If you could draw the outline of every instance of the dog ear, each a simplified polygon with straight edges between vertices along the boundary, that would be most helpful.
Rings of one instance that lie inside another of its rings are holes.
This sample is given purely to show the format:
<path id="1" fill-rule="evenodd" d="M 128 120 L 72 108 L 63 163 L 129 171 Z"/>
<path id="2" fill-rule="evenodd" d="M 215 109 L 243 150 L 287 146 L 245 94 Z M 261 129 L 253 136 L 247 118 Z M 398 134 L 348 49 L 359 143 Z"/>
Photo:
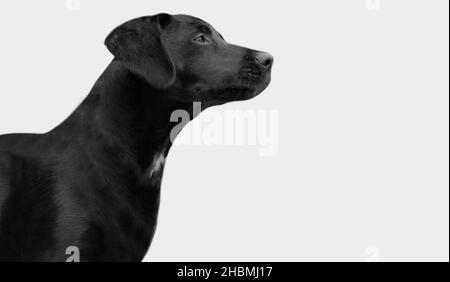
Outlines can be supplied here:
<path id="1" fill-rule="evenodd" d="M 132 20 L 125 23 L 113 30 L 106 38 L 105 44 L 111 53 L 132 72 L 146 80 L 151 85 L 156 88 L 163 89 L 167 88 L 174 83 L 176 76 L 176 69 L 171 57 L 166 47 L 162 28 L 166 26 L 170 21 L 171 16 L 167 14 L 160 14 L 150 17 L 144 17 Z"/>

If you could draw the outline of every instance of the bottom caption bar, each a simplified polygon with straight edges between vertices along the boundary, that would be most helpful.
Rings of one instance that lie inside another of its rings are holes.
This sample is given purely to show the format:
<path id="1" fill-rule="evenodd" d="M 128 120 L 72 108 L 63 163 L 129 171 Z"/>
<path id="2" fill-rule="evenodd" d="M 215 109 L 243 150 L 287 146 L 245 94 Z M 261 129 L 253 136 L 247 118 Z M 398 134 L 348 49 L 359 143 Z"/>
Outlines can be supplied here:
<path id="1" fill-rule="evenodd" d="M 211 265 L 202 267 L 190 266 L 185 265 L 182 267 L 177 268 L 177 278 L 201 278 L 207 280 L 211 278 L 215 279 L 220 278 L 224 279 L 229 278 L 250 278 L 257 279 L 270 278 L 273 270 L 273 266 L 248 266 L 244 265 L 222 266 L 214 264 L 215 265 Z"/>

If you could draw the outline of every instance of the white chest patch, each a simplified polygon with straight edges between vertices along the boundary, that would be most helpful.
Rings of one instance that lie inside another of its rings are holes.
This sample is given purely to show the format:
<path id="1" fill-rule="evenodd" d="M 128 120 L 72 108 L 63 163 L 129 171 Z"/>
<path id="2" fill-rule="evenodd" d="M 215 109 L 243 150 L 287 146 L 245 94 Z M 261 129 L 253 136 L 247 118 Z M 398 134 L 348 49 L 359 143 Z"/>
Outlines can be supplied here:
<path id="1" fill-rule="evenodd" d="M 151 179 L 152 178 L 159 175 L 163 168 L 165 163 L 165 158 L 164 154 L 160 153 L 154 156 L 152 163 L 148 170 L 148 175 Z"/>

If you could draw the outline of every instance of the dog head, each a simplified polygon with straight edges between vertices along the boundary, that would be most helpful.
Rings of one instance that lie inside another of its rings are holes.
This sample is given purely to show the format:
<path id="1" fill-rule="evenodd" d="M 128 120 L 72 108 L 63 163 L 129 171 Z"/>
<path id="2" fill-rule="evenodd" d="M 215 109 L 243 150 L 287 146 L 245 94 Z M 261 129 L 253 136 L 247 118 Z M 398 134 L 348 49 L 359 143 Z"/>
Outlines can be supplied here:
<path id="1" fill-rule="evenodd" d="M 142 78 L 153 88 L 164 90 L 165 95 L 172 95 L 172 98 L 188 102 L 200 102 L 207 107 L 233 101 L 250 99 L 262 92 L 270 82 L 273 57 L 267 53 L 253 50 L 227 43 L 220 33 L 207 23 L 197 18 L 185 15 L 179 15 L 157 14 L 159 15 L 138 18 L 127 22 L 113 30 L 104 43 L 115 57 L 119 61 L 131 71 Z"/>

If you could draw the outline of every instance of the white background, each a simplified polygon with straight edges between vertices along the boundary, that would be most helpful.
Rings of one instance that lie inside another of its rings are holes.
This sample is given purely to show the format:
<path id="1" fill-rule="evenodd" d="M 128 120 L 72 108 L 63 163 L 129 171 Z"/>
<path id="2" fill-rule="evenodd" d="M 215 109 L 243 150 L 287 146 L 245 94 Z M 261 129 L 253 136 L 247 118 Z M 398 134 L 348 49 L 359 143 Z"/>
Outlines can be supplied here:
<path id="1" fill-rule="evenodd" d="M 271 157 L 261 157 L 256 146 L 176 146 L 171 151 L 165 168 L 162 203 L 156 235 L 146 260 L 155 261 L 282 261 L 449 260 L 449 81 L 448 0 L 388 0 L 375 1 L 355 0 L 247 1 L 91 0 L 80 0 L 80 6 L 66 5 L 66 0 L 38 1 L 0 1 L 0 134 L 14 132 L 46 132 L 66 118 L 83 99 L 112 58 L 103 44 L 104 38 L 114 27 L 131 18 L 163 12 L 192 14 L 209 22 L 230 42 L 270 52 L 275 58 L 272 84 L 262 95 L 250 101 L 230 104 L 216 109 L 273 110 L 279 111 L 279 153 Z M 194 123 L 202 122 L 203 114 Z"/>

